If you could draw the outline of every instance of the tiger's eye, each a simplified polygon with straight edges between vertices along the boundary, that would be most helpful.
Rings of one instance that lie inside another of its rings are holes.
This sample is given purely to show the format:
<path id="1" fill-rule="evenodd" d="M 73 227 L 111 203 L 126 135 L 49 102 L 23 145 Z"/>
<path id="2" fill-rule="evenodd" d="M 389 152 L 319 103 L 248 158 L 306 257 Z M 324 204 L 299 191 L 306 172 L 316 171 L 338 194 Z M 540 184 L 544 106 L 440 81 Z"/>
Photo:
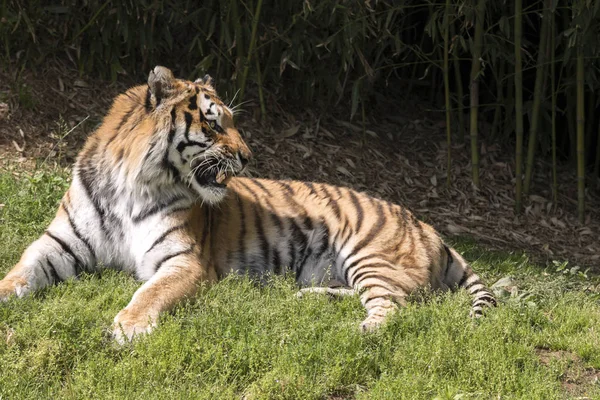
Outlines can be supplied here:
<path id="1" fill-rule="evenodd" d="M 211 121 L 210 123 L 210 127 L 214 129 L 216 125 L 214 121 Z"/>

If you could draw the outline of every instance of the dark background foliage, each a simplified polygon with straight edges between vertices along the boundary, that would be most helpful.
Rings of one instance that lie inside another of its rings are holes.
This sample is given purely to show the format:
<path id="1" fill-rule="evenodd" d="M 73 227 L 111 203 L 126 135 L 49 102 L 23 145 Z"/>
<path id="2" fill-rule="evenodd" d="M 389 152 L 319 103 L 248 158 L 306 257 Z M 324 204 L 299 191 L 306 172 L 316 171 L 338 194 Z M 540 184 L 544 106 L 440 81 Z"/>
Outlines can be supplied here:
<path id="1" fill-rule="evenodd" d="M 510 146 L 522 168 L 526 194 L 536 155 L 552 160 L 551 167 L 563 162 L 578 166 L 580 185 L 596 184 L 600 170 L 600 119 L 595 111 L 599 105 L 600 1 L 584 0 L 561 1 L 553 0 L 521 1 L 479 0 L 426 1 L 328 0 L 281 1 L 265 0 L 213 0 L 205 1 L 145 0 L 65 0 L 45 1 L 3 0 L 0 9 L 1 60 L 4 68 L 37 68 L 51 58 L 67 59 L 84 75 L 114 80 L 124 73 L 142 79 L 153 65 L 164 64 L 181 76 L 193 78 L 209 73 L 218 80 L 219 92 L 237 93 L 236 102 L 242 101 L 250 90 L 258 99 L 264 115 L 271 100 L 321 107 L 341 105 L 348 108 L 351 117 L 366 122 L 381 98 L 424 96 L 441 112 L 450 111 L 448 140 L 472 141 L 473 180 L 477 186 L 477 138 Z M 520 131 L 524 132 L 523 148 L 515 147 Z M 517 87 L 522 88 L 522 106 L 516 101 Z M 477 128 L 480 120 L 486 120 L 491 129 Z M 515 74 L 521 68 L 522 84 L 515 82 Z M 523 63 L 516 62 L 516 50 L 520 51 Z M 447 81 L 447 100 L 444 96 L 444 77 Z M 515 50 L 517 38 L 521 37 L 521 47 Z"/>

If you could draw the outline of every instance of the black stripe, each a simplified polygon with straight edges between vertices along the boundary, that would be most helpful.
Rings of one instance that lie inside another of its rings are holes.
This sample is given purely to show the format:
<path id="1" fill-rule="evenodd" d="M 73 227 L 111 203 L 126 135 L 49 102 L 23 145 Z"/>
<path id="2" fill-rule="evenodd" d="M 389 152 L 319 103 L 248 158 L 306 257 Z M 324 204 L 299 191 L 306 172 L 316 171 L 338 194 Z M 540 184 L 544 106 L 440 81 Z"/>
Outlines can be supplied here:
<path id="1" fill-rule="evenodd" d="M 169 199 L 165 203 L 156 204 L 153 206 L 141 211 L 138 215 L 132 217 L 132 221 L 135 223 L 138 223 L 145 219 L 163 211 L 174 204 L 184 199 L 184 197 L 180 197 L 176 196 L 176 197 Z"/>
<path id="2" fill-rule="evenodd" d="M 277 181 L 278 184 L 283 187 L 289 196 L 294 196 L 295 194 L 294 190 L 293 189 L 288 183 L 281 181 Z"/>
<path id="3" fill-rule="evenodd" d="M 338 242 L 338 233 L 339 235 L 339 239 L 345 238 L 341 245 L 339 246 L 339 250 L 337 251 L 340 251 L 346 246 L 349 241 L 351 237 L 353 237 L 352 229 L 351 228 L 348 220 L 347 219 L 344 223 L 343 228 L 339 231 L 334 240 L 335 244 L 334 245 Z M 346 230 L 350 231 L 347 233 L 347 237 L 346 234 Z"/>
<path id="4" fill-rule="evenodd" d="M 51 284 L 53 282 L 48 274 L 48 273 L 41 262 L 39 261 L 38 260 L 38 265 L 39 267 L 43 272 L 49 284 Z"/>
<path id="5" fill-rule="evenodd" d="M 471 288 L 475 285 L 478 284 L 482 284 L 480 280 L 481 279 L 477 279 L 472 282 L 471 282 L 466 286 L 463 288 L 467 290 Z"/>
<path id="6" fill-rule="evenodd" d="M 64 202 L 63 203 L 63 208 L 67 214 L 68 220 L 73 231 L 78 239 L 85 244 L 85 245 L 94 259 L 96 258 L 95 252 L 94 251 L 90 243 L 87 238 L 84 237 L 78 229 L 73 219 L 71 214 L 68 209 L 68 208 Z"/>
<path id="7" fill-rule="evenodd" d="M 249 180 L 261 189 L 268 197 L 272 197 L 272 195 L 271 193 L 259 180 L 255 179 L 249 179 Z"/>
<path id="8" fill-rule="evenodd" d="M 458 287 L 462 287 L 466 281 L 470 276 L 466 271 L 463 271 L 463 275 L 459 282 L 458 283 Z"/>
<path id="9" fill-rule="evenodd" d="M 270 255 L 271 250 L 270 245 L 267 239 L 264 228 L 262 219 L 260 218 L 257 205 L 255 208 L 255 223 L 258 235 L 258 239 L 260 243 L 260 246 L 262 254 L 262 259 L 264 264 L 268 264 L 271 258 Z"/>
<path id="10" fill-rule="evenodd" d="M 189 141 L 189 132 L 192 122 L 193 119 L 191 114 L 187 112 L 184 112 L 184 114 L 185 122 L 186 126 L 184 134 L 185 138 Z"/>
<path id="11" fill-rule="evenodd" d="M 180 177 L 179 170 L 170 162 L 169 157 L 169 149 L 173 141 L 175 133 L 175 129 L 172 129 L 169 134 L 168 139 L 167 138 L 168 142 L 167 150 L 164 155 L 163 162 L 163 167 L 170 172 L 171 175 L 173 179 L 176 179 Z"/>
<path id="12" fill-rule="evenodd" d="M 375 274 L 374 278 L 375 277 L 379 277 L 381 274 L 381 272 L 372 270 L 366 270 L 369 268 L 389 269 L 393 271 L 394 269 L 390 265 L 383 263 L 375 263 L 371 264 L 366 264 L 357 268 L 352 277 L 353 282 L 352 286 L 357 284 L 362 280 L 361 277 L 365 279 L 374 276 L 365 276 L 368 274 Z"/>
<path id="13" fill-rule="evenodd" d="M 191 110 L 195 110 L 198 108 L 197 103 L 197 95 L 195 95 L 191 97 L 189 103 L 189 109 Z"/>
<path id="14" fill-rule="evenodd" d="M 93 194 L 92 187 L 94 183 L 94 179 L 97 171 L 90 171 L 91 165 L 81 166 L 77 169 L 79 177 L 87 197 L 92 204 L 95 210 L 98 215 L 102 232 L 107 235 L 107 230 L 105 224 L 105 212 L 96 198 Z M 87 159 L 91 161 L 91 157 Z"/>
<path id="15" fill-rule="evenodd" d="M 364 247 L 368 245 L 383 228 L 385 224 L 386 220 L 385 216 L 381 202 L 377 202 L 377 211 L 378 219 L 369 232 L 354 248 L 352 253 L 348 257 L 356 254 L 361 251 Z M 346 282 L 350 284 L 348 280 L 348 272 L 351 266 L 347 267 L 345 272 Z M 345 245 L 348 239 L 346 239 L 345 243 L 340 249 Z"/>
<path id="16" fill-rule="evenodd" d="M 284 227 L 282 222 L 277 214 L 273 205 L 268 197 L 262 199 L 266 205 L 267 213 L 270 217 L 273 224 L 277 229 L 277 235 L 282 235 L 280 234 L 284 231 Z M 269 191 L 257 181 L 252 182 L 256 183 L 259 188 L 263 189 L 268 196 L 271 197 L 271 195 Z"/>
<path id="17" fill-rule="evenodd" d="M 273 197 L 271 192 L 258 180 L 254 179 L 247 179 L 253 183 L 266 194 L 266 198 L 262 199 L 267 206 L 267 211 L 273 223 L 277 228 L 279 232 L 283 231 L 283 227 L 282 223 L 279 218 L 276 214 L 274 210 L 275 210 L 269 198 Z M 254 197 L 258 203 L 260 203 L 259 199 L 257 195 L 254 190 L 253 190 L 242 181 L 237 182 L 247 189 Z"/>
<path id="18" fill-rule="evenodd" d="M 378 277 L 378 278 L 381 282 L 386 283 L 392 287 L 392 289 L 389 288 L 381 284 L 375 283 L 374 283 L 367 285 L 361 286 L 360 290 L 365 290 L 377 287 L 381 288 L 390 292 L 390 294 L 393 294 L 394 288 L 396 288 L 401 287 L 399 288 L 407 294 L 408 294 L 408 292 L 398 284 L 383 276 Z"/>
<path id="19" fill-rule="evenodd" d="M 308 240 L 302 231 L 301 227 L 292 219 L 291 221 L 290 219 L 292 232 L 291 233 L 291 241 L 294 245 L 294 252 L 293 261 L 290 266 L 292 270 L 296 271 L 296 277 L 297 279 L 302 271 L 303 265 L 306 259 L 306 254 L 307 250 Z M 300 258 L 298 263 L 296 262 L 296 258 Z"/>
<path id="20" fill-rule="evenodd" d="M 342 198 L 343 196 L 342 192 L 340 187 L 336 186 L 330 186 L 330 188 L 332 188 L 337 196 L 338 196 L 338 200 Z"/>
<path id="21" fill-rule="evenodd" d="M 401 218 L 406 226 L 407 224 L 408 226 L 409 218 L 409 214 L 405 208 L 404 207 L 400 207 L 400 210 Z"/>
<path id="22" fill-rule="evenodd" d="M 349 280 L 349 274 L 350 270 L 363 261 L 364 261 L 371 258 L 377 257 L 377 255 L 375 254 L 368 254 L 364 256 L 357 259 L 348 265 L 344 273 L 345 283 L 350 286 L 351 286 Z"/>
<path id="23" fill-rule="evenodd" d="M 272 261 L 274 269 L 273 270 L 275 274 L 280 274 L 281 272 L 282 265 L 280 264 L 282 263 L 280 254 L 278 249 L 276 247 L 273 249 L 272 256 Z"/>
<path id="24" fill-rule="evenodd" d="M 46 257 L 46 261 L 50 269 L 50 272 L 54 280 L 54 283 L 57 283 L 62 281 L 62 280 L 58 274 L 58 273 L 55 267 L 51 262 L 48 257 Z"/>
<path id="25" fill-rule="evenodd" d="M 308 182 L 300 182 L 307 187 L 311 195 L 313 195 L 317 197 L 319 197 L 317 192 L 313 184 L 314 183 Z"/>
<path id="26" fill-rule="evenodd" d="M 354 206 L 356 208 L 357 222 L 355 233 L 359 232 L 362 225 L 363 219 L 363 209 L 358 198 L 357 197 L 355 191 L 351 190 L 349 190 L 349 195 Z"/>
<path id="27" fill-rule="evenodd" d="M 329 230 L 327 226 L 324 221 L 321 221 L 321 224 L 323 231 L 321 238 L 320 244 L 316 251 L 315 250 L 314 257 L 316 263 L 326 251 L 329 247 L 329 237 L 330 235 Z"/>
<path id="28" fill-rule="evenodd" d="M 270 243 L 269 243 L 265 233 L 264 222 L 260 217 L 259 206 L 259 199 L 255 190 L 247 185 L 242 181 L 237 182 L 243 187 L 244 187 L 247 192 L 252 195 L 256 203 L 253 208 L 254 213 L 255 217 L 255 224 L 258 236 L 258 239 L 260 246 L 262 254 L 262 260 L 264 264 L 268 264 L 271 259 L 270 254 L 271 252 Z M 253 180 L 248 180 L 255 183 L 257 183 Z"/>
<path id="29" fill-rule="evenodd" d="M 182 229 L 187 226 L 187 222 L 179 225 L 172 227 L 168 229 L 156 239 L 150 247 L 146 252 L 146 254 L 150 252 L 156 246 L 165 240 L 168 235 L 174 232 Z"/>
<path id="30" fill-rule="evenodd" d="M 177 252 L 176 253 L 164 256 L 157 264 L 155 268 L 155 273 L 161 268 L 164 263 L 173 258 L 184 254 L 188 254 L 192 252 L 192 247 L 188 248 L 188 249 Z"/>
<path id="31" fill-rule="evenodd" d="M 201 241 L 200 240 L 201 246 L 201 254 L 203 254 L 206 248 L 206 244 L 211 228 L 211 217 L 210 208 L 206 207 L 205 210 L 204 224 L 203 229 Z"/>
<path id="32" fill-rule="evenodd" d="M 119 134 L 121 129 L 125 125 L 132 114 L 136 107 L 134 104 L 125 114 L 124 114 L 121 120 L 117 126 L 114 131 L 115 133 L 106 143 L 104 149 L 106 149 L 111 142 L 116 139 L 116 138 Z"/>
<path id="33" fill-rule="evenodd" d="M 58 243 L 66 253 L 67 253 L 73 258 L 74 262 L 75 275 L 77 276 L 80 274 L 81 270 L 80 270 L 82 265 L 83 265 L 79 259 L 72 250 L 64 241 L 53 234 L 47 230 L 45 233 L 48 236 Z"/>
<path id="34" fill-rule="evenodd" d="M 327 194 L 329 201 L 329 206 L 332 208 L 335 215 L 338 220 L 342 219 L 341 218 L 341 214 L 340 207 L 339 207 L 337 199 L 334 199 L 332 195 L 329 191 L 327 186 L 325 184 L 322 188 L 325 193 Z"/>
<path id="35" fill-rule="evenodd" d="M 191 147 L 199 147 L 202 149 L 206 148 L 208 145 L 204 143 L 200 142 L 192 141 L 187 142 L 183 142 L 183 141 L 178 144 L 176 148 L 179 153 L 183 154 L 186 148 Z M 195 155 L 197 155 L 202 153 L 198 153 Z"/>
<path id="36" fill-rule="evenodd" d="M 477 302 L 481 300 L 486 301 L 494 306 L 498 305 L 496 300 L 492 295 L 488 293 L 483 296 L 477 298 L 475 302 Z"/>
<path id="37" fill-rule="evenodd" d="M 125 149 L 121 148 L 118 153 L 117 156 L 116 162 L 117 164 L 121 162 L 123 160 L 124 156 L 124 150 Z M 150 154 L 150 152 L 147 153 Z"/>
<path id="38" fill-rule="evenodd" d="M 246 258 L 245 241 L 246 231 L 245 220 L 244 205 L 242 200 L 238 197 L 238 201 L 240 216 L 240 229 L 238 239 L 238 252 L 240 256 L 240 263 L 242 264 L 242 268 L 246 268 L 247 259 Z"/>
<path id="39" fill-rule="evenodd" d="M 381 202 L 377 202 L 376 215 L 377 213 L 377 220 L 376 222 L 366 236 L 355 246 L 353 250 L 353 254 L 357 253 L 370 243 L 371 243 L 375 236 L 379 234 L 383 228 L 385 224 L 386 220 L 385 216 Z"/>
<path id="40" fill-rule="evenodd" d="M 386 294 L 384 295 L 380 295 L 368 298 L 364 303 L 363 305 L 365 308 L 370 301 L 383 298 L 384 299 L 389 300 L 389 296 L 390 297 L 392 296 L 390 294 Z"/>
<path id="41" fill-rule="evenodd" d="M 447 262 L 444 274 L 444 282 L 445 280 L 446 282 L 448 273 L 453 262 L 454 261 L 450 251 L 447 245 L 444 244 L 443 246 L 447 254 Z"/>
<path id="42" fill-rule="evenodd" d="M 190 210 L 190 206 L 188 205 L 186 205 L 184 206 L 175 207 L 167 211 L 165 214 L 166 215 L 171 215 L 177 212 L 185 211 L 189 211 Z"/>
<path id="43" fill-rule="evenodd" d="M 150 112 L 152 108 L 151 99 L 151 92 L 149 86 L 147 89 L 145 100 L 145 108 L 147 112 Z"/>
<path id="44" fill-rule="evenodd" d="M 303 219 L 304 224 L 304 228 L 309 231 L 314 229 L 313 223 L 311 218 L 309 216 L 305 216 L 304 221 Z"/>

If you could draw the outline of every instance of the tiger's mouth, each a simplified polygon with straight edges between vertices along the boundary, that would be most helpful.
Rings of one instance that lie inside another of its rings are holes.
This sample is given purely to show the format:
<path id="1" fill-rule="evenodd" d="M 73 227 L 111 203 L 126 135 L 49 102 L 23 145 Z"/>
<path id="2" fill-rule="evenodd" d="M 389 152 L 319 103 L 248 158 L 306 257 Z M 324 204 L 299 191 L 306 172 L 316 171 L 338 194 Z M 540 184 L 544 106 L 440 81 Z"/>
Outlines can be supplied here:
<path id="1" fill-rule="evenodd" d="M 222 170 L 206 170 L 202 171 L 198 171 L 193 175 L 198 184 L 202 186 L 208 186 L 220 188 L 225 188 L 230 179 L 231 179 L 232 175 Z"/>
<path id="2" fill-rule="evenodd" d="M 227 184 L 233 176 L 233 172 L 229 169 L 220 168 L 219 162 L 215 161 L 201 168 L 195 167 L 194 170 L 193 176 L 197 183 L 201 186 L 217 188 L 226 188 Z"/>

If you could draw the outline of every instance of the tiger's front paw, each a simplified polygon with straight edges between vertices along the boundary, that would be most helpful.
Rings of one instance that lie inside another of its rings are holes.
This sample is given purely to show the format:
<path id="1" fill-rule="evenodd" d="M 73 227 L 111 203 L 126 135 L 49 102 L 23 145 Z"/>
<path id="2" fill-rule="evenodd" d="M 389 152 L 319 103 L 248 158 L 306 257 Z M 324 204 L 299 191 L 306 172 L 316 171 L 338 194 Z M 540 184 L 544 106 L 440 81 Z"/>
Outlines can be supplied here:
<path id="1" fill-rule="evenodd" d="M 136 336 L 149 333 L 156 327 L 156 320 L 149 315 L 144 313 L 136 313 L 126 308 L 118 313 L 115 318 L 112 329 L 112 336 L 119 344 L 123 344 L 132 340 Z"/>
<path id="2" fill-rule="evenodd" d="M 10 297 L 15 295 L 20 297 L 25 294 L 26 290 L 25 285 L 24 287 L 25 282 L 21 282 L 14 279 L 6 278 L 0 281 L 0 301 L 6 301 Z"/>

